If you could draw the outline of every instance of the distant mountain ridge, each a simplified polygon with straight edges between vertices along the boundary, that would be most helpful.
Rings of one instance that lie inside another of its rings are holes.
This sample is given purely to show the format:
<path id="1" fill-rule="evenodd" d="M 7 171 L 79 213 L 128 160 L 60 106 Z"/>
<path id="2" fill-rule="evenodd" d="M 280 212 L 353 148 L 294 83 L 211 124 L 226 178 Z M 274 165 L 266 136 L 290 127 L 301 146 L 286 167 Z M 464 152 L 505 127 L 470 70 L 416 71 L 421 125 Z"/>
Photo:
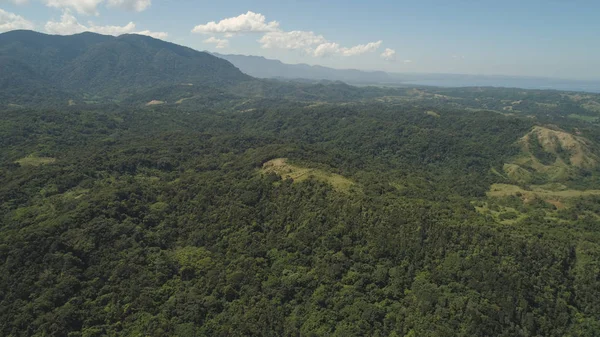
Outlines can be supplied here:
<path id="1" fill-rule="evenodd" d="M 99 93 L 116 95 L 141 89 L 186 83 L 218 86 L 246 81 L 253 79 L 228 62 L 212 55 L 143 35 L 122 35 L 118 37 L 101 35 L 89 32 L 68 36 L 48 35 L 36 32 L 19 30 L 0 34 L 0 90 L 5 92 L 34 93 L 41 90 L 53 90 L 57 92 L 83 92 L 93 94 Z"/>
<path id="2" fill-rule="evenodd" d="M 550 78 L 515 76 L 487 75 L 416 73 L 390 73 L 382 71 L 367 71 L 352 69 L 336 69 L 316 65 L 298 64 L 287 64 L 278 60 L 268 59 L 260 56 L 230 55 L 211 53 L 230 62 L 248 75 L 259 78 L 270 78 L 317 81 L 325 80 L 332 81 L 341 81 L 355 85 L 380 85 L 405 87 L 410 86 L 468 87 L 505 87 L 531 89 L 546 89 L 576 91 L 600 92 L 600 81 L 570 80 Z"/>
<path id="3" fill-rule="evenodd" d="M 365 71 L 353 69 L 335 69 L 317 65 L 299 64 L 287 64 L 277 60 L 267 59 L 260 56 L 228 55 L 216 53 L 211 53 L 230 62 L 240 69 L 243 72 L 251 76 L 259 78 L 273 78 L 296 79 L 340 81 L 346 82 L 352 84 L 367 84 L 400 82 L 395 77 L 395 76 L 382 71 Z"/>

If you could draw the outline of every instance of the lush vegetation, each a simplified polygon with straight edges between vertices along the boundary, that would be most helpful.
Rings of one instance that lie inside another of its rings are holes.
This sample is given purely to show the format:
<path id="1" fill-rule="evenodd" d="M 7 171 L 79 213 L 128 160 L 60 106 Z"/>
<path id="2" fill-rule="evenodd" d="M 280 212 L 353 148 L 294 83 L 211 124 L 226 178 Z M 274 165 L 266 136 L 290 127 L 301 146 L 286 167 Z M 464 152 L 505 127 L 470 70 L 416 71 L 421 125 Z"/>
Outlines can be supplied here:
<path id="1" fill-rule="evenodd" d="M 196 335 L 243 335 L 554 336 L 592 336 L 599 328 L 599 254 L 595 215 L 580 212 L 598 199 L 585 198 L 562 211 L 556 221 L 546 218 L 543 207 L 511 199 L 515 210 L 490 214 L 478 212 L 471 202 L 486 199 L 494 210 L 511 205 L 484 197 L 491 184 L 505 179 L 491 172 L 519 152 L 516 142 L 537 122 L 529 118 L 516 118 L 495 113 L 377 103 L 319 104 L 256 100 L 252 109 L 230 99 L 220 112 L 199 108 L 194 111 L 180 104 L 131 109 L 114 106 L 66 106 L 61 109 L 14 109 L 3 112 L 0 198 L 2 205 L 0 256 L 2 334 L 7 336 Z M 323 180 L 311 179 L 295 182 L 261 172 L 262 164 L 274 158 L 286 158 L 296 165 L 340 175 L 356 183 L 350 192 L 340 192 Z M 518 216 L 518 224 L 506 225 L 501 222 Z M 435 108 L 439 117 L 426 113 Z"/>
<path id="2" fill-rule="evenodd" d="M 46 92 L 49 104 L 40 104 L 26 91 L 15 91 L 1 100 L 0 135 L 0 336 L 547 336 L 596 336 L 600 330 L 600 174 L 597 164 L 600 131 L 596 118 L 574 118 L 570 115 L 594 116 L 598 96 L 569 93 L 486 88 L 468 89 L 405 89 L 355 88 L 339 83 L 317 85 L 268 81 L 241 80 L 228 86 L 164 84 L 112 99 L 65 98 L 53 91 Z M 153 100 L 166 102 L 159 105 L 146 105 Z"/>

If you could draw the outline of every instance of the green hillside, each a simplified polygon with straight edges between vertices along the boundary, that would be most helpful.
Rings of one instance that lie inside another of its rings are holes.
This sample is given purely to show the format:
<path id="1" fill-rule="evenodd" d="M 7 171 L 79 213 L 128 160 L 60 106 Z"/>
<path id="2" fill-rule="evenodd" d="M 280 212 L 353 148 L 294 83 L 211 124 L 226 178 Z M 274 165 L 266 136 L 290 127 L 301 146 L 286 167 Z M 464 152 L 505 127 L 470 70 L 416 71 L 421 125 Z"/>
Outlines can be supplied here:
<path id="1" fill-rule="evenodd" d="M 600 180 L 599 160 L 600 126 L 595 118 L 572 118 L 572 114 L 600 118 L 593 102 L 600 102 L 598 95 L 502 88 L 358 88 L 341 83 L 313 84 L 249 79 L 223 60 L 138 35 L 115 38 L 89 34 L 61 37 L 25 32 L 0 34 L 2 77 L 0 133 L 0 336 L 344 336 L 523 336 L 596 336 L 600 330 Z M 48 57 L 17 60 L 8 50 Z"/>
<path id="2" fill-rule="evenodd" d="M 13 91 L 29 92 L 43 88 L 51 88 L 77 94 L 104 95 L 118 96 L 148 88 L 187 83 L 217 86 L 229 85 L 251 79 L 228 62 L 208 54 L 146 36 L 139 35 L 105 36 L 92 33 L 85 33 L 69 36 L 53 36 L 30 31 L 13 31 L 0 34 L 0 69 L 5 69 L 0 74 L 0 88 Z"/>

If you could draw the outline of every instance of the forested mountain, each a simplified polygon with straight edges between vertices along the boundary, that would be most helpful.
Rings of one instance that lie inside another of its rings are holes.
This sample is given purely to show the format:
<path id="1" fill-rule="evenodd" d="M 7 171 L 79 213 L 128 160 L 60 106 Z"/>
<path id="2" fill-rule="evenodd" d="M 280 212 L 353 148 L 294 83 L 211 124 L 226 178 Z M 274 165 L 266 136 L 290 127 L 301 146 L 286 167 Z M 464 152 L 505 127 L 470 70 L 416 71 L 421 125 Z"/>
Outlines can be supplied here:
<path id="1" fill-rule="evenodd" d="M 49 89 L 69 93 L 94 95 L 105 94 L 116 96 L 147 88 L 186 84 L 220 86 L 251 80 L 249 76 L 245 75 L 228 62 L 208 54 L 146 36 L 139 35 L 105 36 L 93 33 L 85 33 L 69 36 L 55 36 L 29 31 L 14 31 L 0 34 L 0 87 L 5 97 L 11 93 L 35 92 Z"/>
<path id="2" fill-rule="evenodd" d="M 357 88 L 343 83 L 315 84 L 252 79 L 216 57 L 141 36 L 108 37 L 94 34 L 59 37 L 27 32 L 0 34 L 3 89 L 0 110 L 0 336 L 420 336 L 429 337 L 462 336 L 598 336 L 600 322 L 600 95 L 557 91 L 487 88 Z M 153 84 L 123 85 L 138 74 Z M 187 74 L 179 67 L 188 64 L 196 71 Z M 20 60 L 6 50 L 23 52 Z M 59 75 L 63 68 L 74 73 Z M 159 67 L 172 67 L 154 74 Z"/>

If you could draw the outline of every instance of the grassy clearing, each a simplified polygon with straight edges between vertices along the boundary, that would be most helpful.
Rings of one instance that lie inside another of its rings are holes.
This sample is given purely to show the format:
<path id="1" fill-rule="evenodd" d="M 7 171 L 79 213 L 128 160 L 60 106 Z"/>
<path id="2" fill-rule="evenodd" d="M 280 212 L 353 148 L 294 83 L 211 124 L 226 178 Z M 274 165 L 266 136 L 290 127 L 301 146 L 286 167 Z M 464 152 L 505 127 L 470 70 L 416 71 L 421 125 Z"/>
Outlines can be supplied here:
<path id="1" fill-rule="evenodd" d="M 536 126 L 519 140 L 522 152 L 510 162 L 504 165 L 503 170 L 512 181 L 521 184 L 530 182 L 534 175 L 541 175 L 548 181 L 564 181 L 578 174 L 578 169 L 594 169 L 599 166 L 600 160 L 595 151 L 596 146 L 588 139 L 558 129 Z"/>
<path id="2" fill-rule="evenodd" d="M 594 116 L 588 116 L 575 114 L 571 114 L 566 117 L 570 118 L 575 119 L 587 122 L 593 123 L 598 121 L 598 117 Z"/>
<path id="3" fill-rule="evenodd" d="M 62 194 L 63 198 L 77 200 L 88 195 L 90 190 L 86 189 L 77 188 L 71 190 L 64 193 Z"/>
<path id="4" fill-rule="evenodd" d="M 424 113 L 430 116 L 434 116 L 433 117 L 439 118 L 440 116 L 437 112 L 429 110 L 430 111 L 427 111 Z"/>
<path id="5" fill-rule="evenodd" d="M 503 170 L 512 181 L 523 183 L 531 181 L 532 177 L 532 175 L 530 172 L 516 164 L 506 164 L 503 166 Z"/>
<path id="6" fill-rule="evenodd" d="M 312 178 L 331 184 L 336 190 L 346 192 L 350 190 L 350 189 L 355 183 L 348 179 L 340 175 L 321 170 L 297 166 L 288 163 L 286 158 L 277 158 L 263 164 L 262 173 L 274 173 L 280 176 L 284 179 L 290 178 L 295 182 L 300 182 Z"/>
<path id="7" fill-rule="evenodd" d="M 37 157 L 32 155 L 15 161 L 15 163 L 17 163 L 22 166 L 26 166 L 35 167 L 39 166 L 44 165 L 52 164 L 56 162 L 56 158 L 46 157 Z"/>
<path id="8" fill-rule="evenodd" d="M 196 98 L 196 97 L 200 97 L 198 96 L 192 96 L 190 97 L 185 97 L 180 99 L 175 102 L 175 104 L 182 104 L 184 101 Z"/>
<path id="9" fill-rule="evenodd" d="M 496 210 L 490 210 L 488 203 L 483 203 L 483 204 L 475 206 L 475 210 L 479 213 L 483 215 L 491 216 L 496 221 L 503 224 L 508 225 L 512 225 L 526 218 L 528 216 L 525 214 L 520 212 L 514 208 L 510 207 L 500 207 Z"/>
<path id="10" fill-rule="evenodd" d="M 589 102 L 582 104 L 582 107 L 587 110 L 589 111 L 596 112 L 600 112 L 600 103 L 595 101 L 589 101 Z"/>
<path id="11" fill-rule="evenodd" d="M 551 109 L 558 108 L 558 104 L 556 103 L 545 103 L 535 102 L 535 105 L 542 107 Z"/>
<path id="12" fill-rule="evenodd" d="M 529 137 L 536 137 L 545 151 L 556 154 L 561 150 L 566 151 L 571 155 L 569 159 L 572 165 L 577 167 L 592 168 L 597 165 L 597 159 L 590 149 L 591 142 L 583 137 L 579 137 L 563 131 L 554 130 L 547 128 L 536 126 L 531 132 L 522 139 L 524 144 L 528 144 Z"/>
<path id="13" fill-rule="evenodd" d="M 501 173 L 495 168 L 492 168 L 490 169 L 491 173 L 492 173 L 504 179 L 508 179 L 508 177 Z"/>
<path id="14" fill-rule="evenodd" d="M 551 185 L 543 185 L 535 186 L 530 190 L 526 190 L 516 185 L 504 184 L 493 184 L 487 194 L 488 197 L 497 197 L 516 196 L 520 197 L 525 201 L 532 200 L 536 198 L 540 198 L 546 200 L 559 201 L 563 199 L 573 198 L 585 196 L 600 195 L 600 190 L 580 190 L 564 189 L 560 190 L 555 188 L 553 191 Z"/>

